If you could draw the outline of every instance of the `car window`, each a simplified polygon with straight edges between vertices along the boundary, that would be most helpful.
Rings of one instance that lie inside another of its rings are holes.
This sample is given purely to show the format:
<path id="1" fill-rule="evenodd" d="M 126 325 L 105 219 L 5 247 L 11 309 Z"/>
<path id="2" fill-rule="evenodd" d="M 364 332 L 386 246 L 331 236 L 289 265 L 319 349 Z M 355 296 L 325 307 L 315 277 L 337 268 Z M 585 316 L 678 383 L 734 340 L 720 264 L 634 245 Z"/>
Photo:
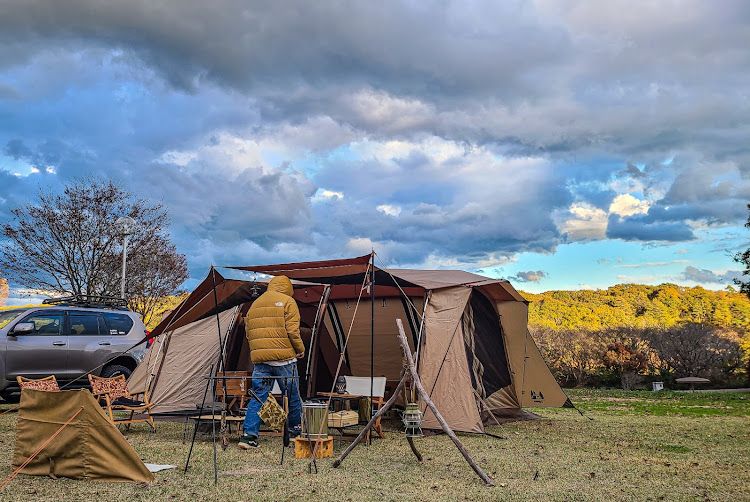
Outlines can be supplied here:
<path id="1" fill-rule="evenodd" d="M 127 335 L 130 331 L 133 325 L 133 320 L 128 315 L 113 313 L 105 313 L 104 317 L 107 327 L 107 332 L 111 335 Z"/>
<path id="2" fill-rule="evenodd" d="M 34 325 L 34 330 L 32 335 L 60 335 L 62 330 L 62 313 L 46 312 L 31 315 L 23 320 L 25 322 L 32 322 Z"/>
<path id="3" fill-rule="evenodd" d="M 69 314 L 70 330 L 70 335 L 94 335 L 96 336 L 100 334 L 99 324 L 100 320 L 98 315 L 91 315 Z"/>
<path id="4" fill-rule="evenodd" d="M 15 310 L 0 311 L 0 328 L 5 326 L 14 319 L 22 314 L 26 312 L 26 309 L 19 309 Z"/>

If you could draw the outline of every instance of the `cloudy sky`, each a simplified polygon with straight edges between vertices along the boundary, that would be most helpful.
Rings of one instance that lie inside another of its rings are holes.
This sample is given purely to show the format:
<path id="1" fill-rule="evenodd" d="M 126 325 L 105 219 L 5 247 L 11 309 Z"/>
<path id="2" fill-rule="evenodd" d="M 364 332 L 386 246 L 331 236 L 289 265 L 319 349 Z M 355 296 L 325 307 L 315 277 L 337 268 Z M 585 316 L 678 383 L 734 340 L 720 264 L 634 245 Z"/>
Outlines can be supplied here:
<path id="1" fill-rule="evenodd" d="M 730 254 L 750 246 L 750 231 L 744 228 L 750 196 L 750 6 L 747 1 L 511 1 L 249 2 L 245 0 L 138 0 L 103 2 L 96 0 L 3 0 L 0 10 L 0 220 L 43 188 L 91 174 L 115 180 L 134 193 L 165 205 L 170 214 L 172 239 L 187 257 L 194 285 L 210 265 L 247 265 L 362 255 L 374 248 L 383 262 L 393 267 L 460 268 L 509 279 L 522 290 L 602 288 L 619 283 L 673 283 L 723 289 L 740 273 Z"/>

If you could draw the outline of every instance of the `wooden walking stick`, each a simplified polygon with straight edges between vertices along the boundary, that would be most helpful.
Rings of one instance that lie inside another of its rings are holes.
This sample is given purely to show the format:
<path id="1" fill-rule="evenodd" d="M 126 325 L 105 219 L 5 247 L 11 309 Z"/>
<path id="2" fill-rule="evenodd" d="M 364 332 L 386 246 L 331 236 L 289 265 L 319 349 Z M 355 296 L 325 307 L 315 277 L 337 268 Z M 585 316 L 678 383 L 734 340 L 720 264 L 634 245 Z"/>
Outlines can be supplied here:
<path id="1" fill-rule="evenodd" d="M 405 370 L 402 378 L 392 396 L 387 402 L 370 421 L 357 438 L 341 455 L 334 463 L 332 467 L 338 467 L 344 459 L 357 445 L 365 434 L 374 424 L 376 419 L 384 413 L 395 401 L 398 394 L 407 381 L 411 381 L 440 424 L 442 429 L 452 440 L 467 462 L 487 486 L 495 486 L 490 478 L 476 463 L 442 416 L 423 387 L 412 358 L 404 331 L 403 325 L 400 319 L 396 319 L 397 326 L 399 331 L 398 337 L 402 352 L 406 360 Z M 415 455 L 421 462 L 421 456 L 414 446 L 413 442 L 409 441 L 410 446 Z"/>

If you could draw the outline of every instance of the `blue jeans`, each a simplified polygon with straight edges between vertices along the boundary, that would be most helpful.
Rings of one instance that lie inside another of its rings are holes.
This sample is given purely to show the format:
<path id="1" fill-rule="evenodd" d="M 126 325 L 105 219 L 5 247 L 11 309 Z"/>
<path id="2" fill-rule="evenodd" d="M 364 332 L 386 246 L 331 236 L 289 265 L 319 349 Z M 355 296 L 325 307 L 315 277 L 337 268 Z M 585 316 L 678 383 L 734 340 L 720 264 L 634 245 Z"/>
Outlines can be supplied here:
<path id="1" fill-rule="evenodd" d="M 276 380 L 283 394 L 289 398 L 289 428 L 299 427 L 301 420 L 301 406 L 298 389 L 298 380 L 294 378 L 262 378 L 271 376 L 280 377 L 298 377 L 296 361 L 292 362 L 283 366 L 274 366 L 263 363 L 255 364 L 252 377 L 252 389 L 257 395 L 261 402 L 252 397 L 249 401 L 243 426 L 243 434 L 258 436 L 261 420 L 257 413 L 268 396 Z"/>

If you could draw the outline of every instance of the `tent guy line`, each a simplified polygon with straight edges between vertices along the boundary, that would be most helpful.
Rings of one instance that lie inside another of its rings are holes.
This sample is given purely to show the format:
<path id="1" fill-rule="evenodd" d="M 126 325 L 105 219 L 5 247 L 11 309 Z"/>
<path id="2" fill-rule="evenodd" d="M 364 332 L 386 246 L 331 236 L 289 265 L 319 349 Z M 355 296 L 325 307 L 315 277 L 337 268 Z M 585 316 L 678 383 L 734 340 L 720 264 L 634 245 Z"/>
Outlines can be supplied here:
<path id="1" fill-rule="evenodd" d="M 20 473 L 29 463 L 35 459 L 37 455 L 57 437 L 67 425 L 69 425 L 84 409 L 83 405 L 49 438 L 30 456 L 6 478 L 0 485 L 0 490 L 4 489 L 16 475 Z"/>

